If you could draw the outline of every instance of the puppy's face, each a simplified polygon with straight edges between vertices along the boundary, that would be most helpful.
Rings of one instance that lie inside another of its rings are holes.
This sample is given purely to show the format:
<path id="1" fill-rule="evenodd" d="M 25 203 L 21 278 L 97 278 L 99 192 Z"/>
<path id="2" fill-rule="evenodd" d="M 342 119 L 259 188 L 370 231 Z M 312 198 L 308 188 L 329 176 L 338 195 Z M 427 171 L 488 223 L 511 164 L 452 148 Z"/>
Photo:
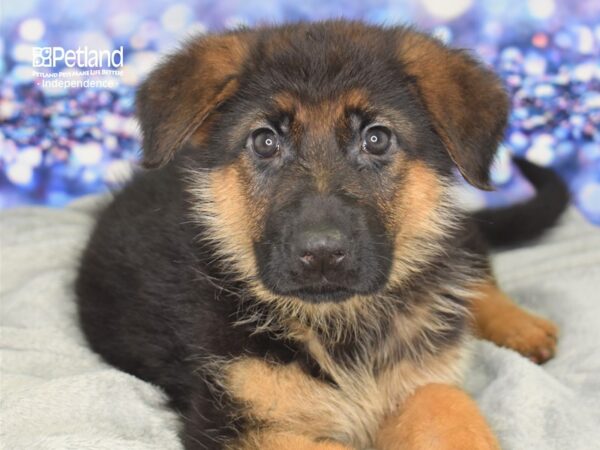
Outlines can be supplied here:
<path id="1" fill-rule="evenodd" d="M 178 149 L 177 160 L 186 167 L 194 214 L 205 225 L 218 253 L 263 297 L 294 298 L 309 303 L 338 302 L 388 289 L 403 281 L 434 253 L 453 217 L 446 190 L 455 165 L 472 184 L 486 188 L 488 168 L 506 120 L 507 100 L 496 78 L 464 54 L 446 49 L 433 39 L 406 29 L 384 29 L 341 21 L 239 32 L 196 40 L 157 69 L 140 90 L 137 107 L 144 133 L 145 163 L 150 166 L 165 164 Z"/>
<path id="2" fill-rule="evenodd" d="M 229 104 L 210 139 L 209 146 L 216 149 L 219 142 L 228 142 L 221 168 L 212 172 L 222 174 L 213 181 L 220 188 L 240 192 L 244 202 L 231 207 L 244 209 L 244 226 L 251 235 L 246 247 L 253 246 L 250 267 L 254 267 L 261 282 L 269 291 L 278 295 L 297 297 L 308 302 L 341 301 L 357 294 L 369 294 L 380 290 L 388 283 L 393 266 L 395 252 L 408 252 L 412 240 L 421 239 L 439 222 L 440 211 L 436 211 L 441 200 L 441 185 L 451 163 L 436 137 L 427 127 L 425 114 L 410 87 L 397 83 L 386 89 L 380 86 L 385 78 L 395 79 L 402 75 L 382 66 L 376 72 L 355 63 L 350 67 L 367 71 L 364 78 L 374 83 L 350 83 L 346 86 L 317 84 L 312 77 L 294 90 L 289 89 L 300 66 L 291 66 L 290 80 L 268 88 L 259 96 L 242 97 L 243 86 L 237 99 Z M 250 93 L 267 86 L 272 68 L 256 69 L 246 80 Z M 232 225 L 222 213 L 218 226 Z M 233 228 L 226 232 L 227 237 L 235 233 Z"/>

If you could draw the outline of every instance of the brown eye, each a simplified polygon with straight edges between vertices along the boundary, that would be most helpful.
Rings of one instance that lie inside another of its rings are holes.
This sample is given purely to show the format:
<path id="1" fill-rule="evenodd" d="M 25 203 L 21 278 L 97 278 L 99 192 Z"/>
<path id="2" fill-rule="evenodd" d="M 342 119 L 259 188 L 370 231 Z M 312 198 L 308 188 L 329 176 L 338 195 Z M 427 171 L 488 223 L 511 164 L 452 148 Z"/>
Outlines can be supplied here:
<path id="1" fill-rule="evenodd" d="M 391 133 L 388 128 L 380 126 L 375 126 L 366 130 L 362 144 L 363 150 L 374 155 L 382 155 L 387 151 L 390 145 L 391 137 Z"/>
<path id="2" fill-rule="evenodd" d="M 260 128 L 262 129 L 255 130 L 252 135 L 252 148 L 257 155 L 263 158 L 269 158 L 275 155 L 279 149 L 279 140 L 277 134 L 270 129 L 266 128 Z"/>

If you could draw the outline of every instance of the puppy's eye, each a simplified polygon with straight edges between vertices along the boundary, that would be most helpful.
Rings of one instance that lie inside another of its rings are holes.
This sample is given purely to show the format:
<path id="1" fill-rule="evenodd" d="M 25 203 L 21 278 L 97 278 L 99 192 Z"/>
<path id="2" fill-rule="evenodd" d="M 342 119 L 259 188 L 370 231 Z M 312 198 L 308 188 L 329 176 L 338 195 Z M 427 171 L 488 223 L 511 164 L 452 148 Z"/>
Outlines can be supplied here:
<path id="1" fill-rule="evenodd" d="M 269 158 L 274 156 L 278 152 L 280 144 L 279 143 L 279 139 L 276 133 L 270 129 L 266 128 L 256 129 L 252 134 L 251 139 L 252 148 L 257 155 L 263 158 Z"/>
<path id="2" fill-rule="evenodd" d="M 362 146 L 363 150 L 374 155 L 381 155 L 385 153 L 390 146 L 391 137 L 391 133 L 388 128 L 381 126 L 376 126 L 369 128 L 365 131 Z"/>

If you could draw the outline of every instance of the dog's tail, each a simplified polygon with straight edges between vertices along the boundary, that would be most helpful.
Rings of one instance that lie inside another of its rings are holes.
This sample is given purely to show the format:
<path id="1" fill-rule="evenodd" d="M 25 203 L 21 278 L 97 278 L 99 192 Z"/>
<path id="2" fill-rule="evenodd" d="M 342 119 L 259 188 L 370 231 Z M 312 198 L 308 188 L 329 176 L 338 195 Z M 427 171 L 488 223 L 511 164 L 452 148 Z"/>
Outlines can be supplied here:
<path id="1" fill-rule="evenodd" d="M 564 211 L 569 202 L 569 191 L 564 181 L 553 170 L 536 165 L 520 158 L 515 158 L 514 161 L 524 175 L 534 187 L 536 193 L 532 199 L 512 206 L 494 209 L 487 209 L 474 212 L 473 216 L 487 242 L 493 246 L 515 245 L 537 237 L 553 226 Z"/>

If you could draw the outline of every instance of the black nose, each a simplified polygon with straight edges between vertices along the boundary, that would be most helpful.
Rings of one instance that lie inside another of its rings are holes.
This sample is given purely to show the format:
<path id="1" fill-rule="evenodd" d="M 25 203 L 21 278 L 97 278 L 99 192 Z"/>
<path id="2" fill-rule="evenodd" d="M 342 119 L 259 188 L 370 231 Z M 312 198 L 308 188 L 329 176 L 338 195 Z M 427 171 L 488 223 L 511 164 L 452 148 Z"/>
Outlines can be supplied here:
<path id="1" fill-rule="evenodd" d="M 334 228 L 327 228 L 316 230 L 306 230 L 298 233 L 295 244 L 295 252 L 301 263 L 305 271 L 318 272 L 325 274 L 339 266 L 346 258 L 348 254 L 348 240 L 344 234 L 339 230 Z"/>

